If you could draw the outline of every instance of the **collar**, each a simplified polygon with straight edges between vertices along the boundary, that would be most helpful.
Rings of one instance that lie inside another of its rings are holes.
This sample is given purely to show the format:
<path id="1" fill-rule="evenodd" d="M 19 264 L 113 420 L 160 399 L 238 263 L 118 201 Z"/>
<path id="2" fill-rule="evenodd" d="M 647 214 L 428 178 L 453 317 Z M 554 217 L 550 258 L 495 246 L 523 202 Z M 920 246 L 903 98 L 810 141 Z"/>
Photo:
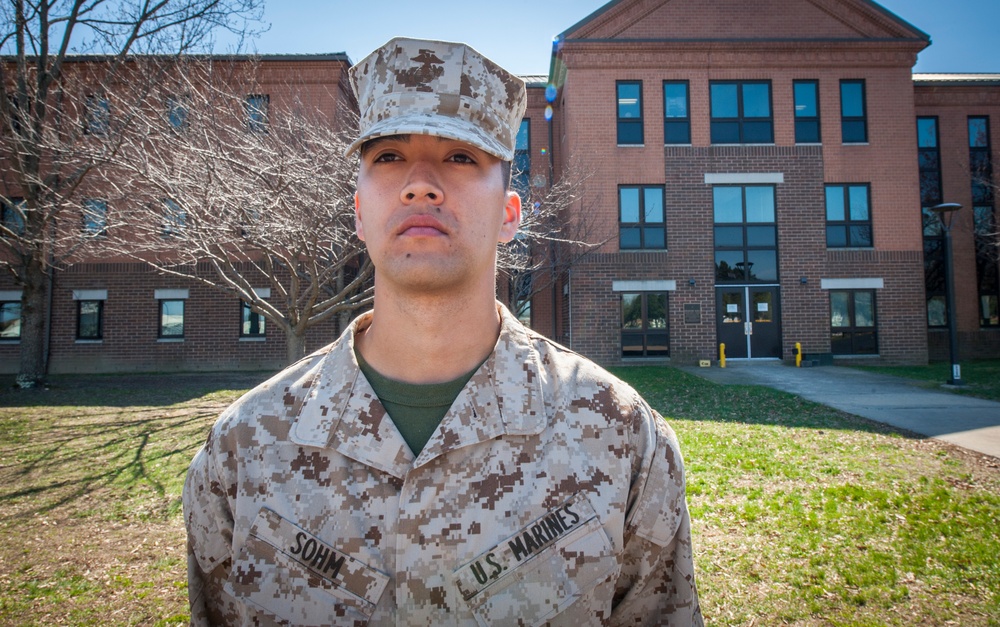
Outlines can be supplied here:
<path id="1" fill-rule="evenodd" d="M 316 376 L 289 389 L 289 393 L 303 398 L 301 408 L 293 420 L 289 439 L 298 444 L 336 450 L 346 456 L 401 478 L 409 471 L 453 450 L 505 435 L 520 436 L 539 434 L 547 424 L 544 394 L 545 376 L 534 340 L 520 322 L 501 304 L 497 303 L 501 318 L 500 335 L 492 353 L 464 387 L 419 456 L 415 458 L 357 365 L 354 353 L 354 337 L 372 323 L 373 313 L 367 312 L 353 321 L 323 359 Z"/>

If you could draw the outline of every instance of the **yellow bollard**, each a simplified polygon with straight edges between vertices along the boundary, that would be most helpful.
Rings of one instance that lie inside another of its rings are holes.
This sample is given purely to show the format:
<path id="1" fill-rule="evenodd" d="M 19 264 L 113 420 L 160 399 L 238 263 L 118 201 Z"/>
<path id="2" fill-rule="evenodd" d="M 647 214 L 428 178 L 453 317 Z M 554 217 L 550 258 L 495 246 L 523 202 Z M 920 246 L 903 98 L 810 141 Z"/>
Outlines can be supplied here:
<path id="1" fill-rule="evenodd" d="M 801 343 L 796 342 L 794 346 L 795 362 L 796 367 L 801 367 L 802 357 Z"/>
<path id="2" fill-rule="evenodd" d="M 719 364 L 720 368 L 725 368 L 726 366 L 725 347 L 725 343 L 720 343 L 719 348 Z"/>

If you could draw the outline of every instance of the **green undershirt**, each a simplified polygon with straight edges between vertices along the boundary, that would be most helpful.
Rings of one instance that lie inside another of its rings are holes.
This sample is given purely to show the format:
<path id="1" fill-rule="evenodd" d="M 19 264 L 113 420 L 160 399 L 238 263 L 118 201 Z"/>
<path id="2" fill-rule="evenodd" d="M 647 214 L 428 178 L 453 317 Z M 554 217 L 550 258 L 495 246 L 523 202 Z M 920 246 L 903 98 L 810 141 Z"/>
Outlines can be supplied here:
<path id="1" fill-rule="evenodd" d="M 414 455 L 418 455 L 432 435 L 463 388 L 480 366 L 448 382 L 432 384 L 410 384 L 385 377 L 373 369 L 355 348 L 355 355 L 361 370 Z"/>

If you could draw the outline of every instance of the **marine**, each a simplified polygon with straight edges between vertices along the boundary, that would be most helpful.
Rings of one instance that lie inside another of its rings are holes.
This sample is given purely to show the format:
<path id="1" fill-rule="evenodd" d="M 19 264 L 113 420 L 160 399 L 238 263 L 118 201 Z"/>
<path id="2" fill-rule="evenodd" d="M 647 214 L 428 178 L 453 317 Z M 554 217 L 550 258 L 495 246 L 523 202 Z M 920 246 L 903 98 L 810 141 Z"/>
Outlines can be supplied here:
<path id="1" fill-rule="evenodd" d="M 513 241 L 521 221 L 521 199 L 509 186 L 516 136 L 528 100 L 523 82 L 464 43 L 394 38 L 352 67 L 349 77 L 360 107 L 359 133 L 347 153 L 359 157 L 354 223 L 375 267 L 373 309 L 357 317 L 334 342 L 277 374 L 224 411 L 190 466 L 183 493 L 189 560 L 189 596 L 193 625 L 572 625 L 701 625 L 681 448 L 672 429 L 633 389 L 585 358 L 522 325 L 496 298 L 497 247 Z"/>

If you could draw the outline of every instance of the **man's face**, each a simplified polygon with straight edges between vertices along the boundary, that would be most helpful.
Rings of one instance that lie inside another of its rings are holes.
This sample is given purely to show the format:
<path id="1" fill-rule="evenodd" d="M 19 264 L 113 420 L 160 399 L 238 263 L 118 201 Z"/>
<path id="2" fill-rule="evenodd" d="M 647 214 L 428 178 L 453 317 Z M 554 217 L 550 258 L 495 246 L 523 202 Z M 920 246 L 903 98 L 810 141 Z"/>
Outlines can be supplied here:
<path id="1" fill-rule="evenodd" d="M 520 220 L 520 200 L 516 193 L 506 191 L 499 159 L 461 141 L 421 135 L 403 135 L 372 140 L 363 149 L 355 199 L 358 236 L 365 242 L 376 269 L 377 282 L 390 282 L 398 289 L 428 292 L 468 289 L 485 281 L 493 284 L 497 242 L 508 242 L 513 238 Z"/>

